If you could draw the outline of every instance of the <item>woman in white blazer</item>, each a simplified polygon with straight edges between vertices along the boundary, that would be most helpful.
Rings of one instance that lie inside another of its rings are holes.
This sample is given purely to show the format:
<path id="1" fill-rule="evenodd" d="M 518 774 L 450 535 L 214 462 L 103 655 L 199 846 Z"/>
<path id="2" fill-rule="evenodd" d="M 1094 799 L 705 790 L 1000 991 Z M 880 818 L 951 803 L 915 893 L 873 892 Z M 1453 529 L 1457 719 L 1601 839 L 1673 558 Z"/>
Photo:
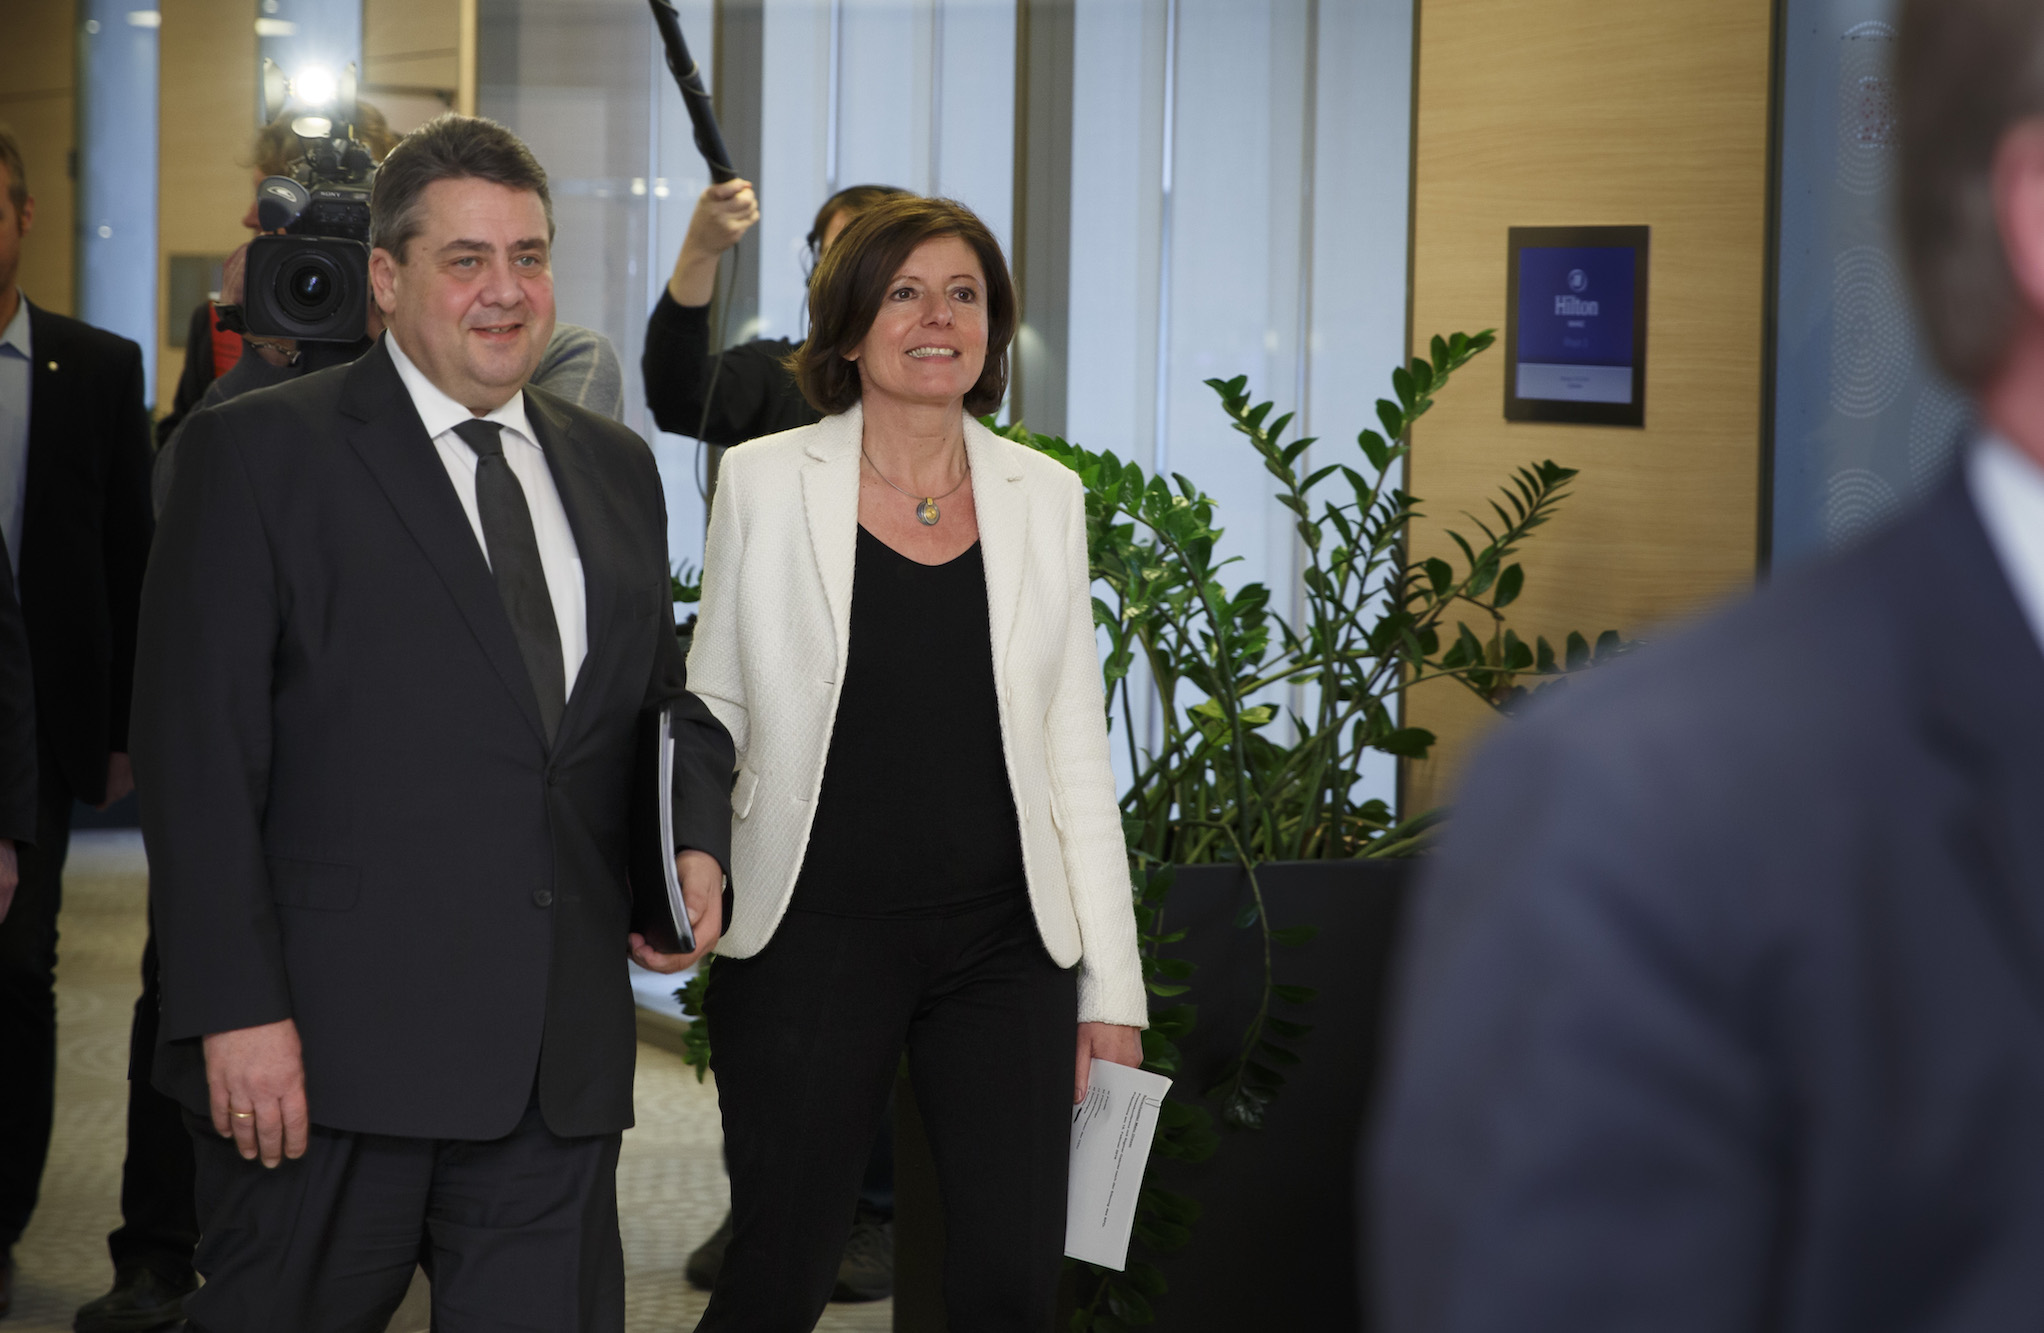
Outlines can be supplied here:
<path id="1" fill-rule="evenodd" d="M 962 205 L 912 196 L 875 205 L 826 252 L 811 281 L 812 334 L 790 363 L 822 422 L 744 445 L 724 458 L 713 510 L 688 684 L 730 730 L 739 754 L 731 867 L 733 906 L 707 996 L 732 1192 L 732 1240 L 700 1330 L 808 1333 L 830 1296 L 862 1168 L 905 1049 L 946 1206 L 945 1296 L 953 1329 L 1042 1331 L 1052 1322 L 1064 1231 L 1070 1112 L 1095 1058 L 1137 1065 L 1147 1009 L 1122 832 L 1113 789 L 1090 596 L 1082 486 L 1063 466 L 985 430 L 972 417 L 1000 403 L 1017 306 L 1002 253 L 986 227 Z"/>

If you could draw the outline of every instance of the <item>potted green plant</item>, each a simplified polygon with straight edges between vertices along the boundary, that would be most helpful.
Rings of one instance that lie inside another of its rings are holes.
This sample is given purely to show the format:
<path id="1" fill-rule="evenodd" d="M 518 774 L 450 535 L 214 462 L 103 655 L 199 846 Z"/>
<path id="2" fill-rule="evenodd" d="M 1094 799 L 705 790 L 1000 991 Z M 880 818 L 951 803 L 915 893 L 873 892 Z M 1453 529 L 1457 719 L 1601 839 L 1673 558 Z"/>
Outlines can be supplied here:
<path id="1" fill-rule="evenodd" d="M 1070 466 L 1085 483 L 1106 703 L 1127 719 L 1152 708 L 1161 725 L 1151 749 L 1120 728 L 1134 780 L 1121 798 L 1154 1008 L 1145 1061 L 1178 1081 L 1163 1114 L 1126 1272 L 1076 1265 L 1071 1330 L 1101 1333 L 1148 1323 L 1169 1293 L 1173 1329 L 1342 1326 L 1339 1309 L 1356 1310 L 1351 1156 L 1369 1093 L 1378 1022 L 1410 857 L 1423 848 L 1437 812 L 1398 818 L 1385 800 L 1360 791 L 1367 756 L 1425 757 L 1436 738 L 1401 722 L 1400 696 L 1426 681 L 1455 680 L 1500 710 L 1567 673 L 1625 651 L 1616 633 L 1525 643 L 1504 621 L 1525 583 L 1518 548 L 1555 513 L 1576 473 L 1547 460 L 1517 469 L 1485 515 L 1448 534 L 1459 558 L 1412 558 L 1407 537 L 1421 502 L 1397 484 L 1415 424 L 1462 366 L 1494 344 L 1491 331 L 1432 339 L 1430 354 L 1392 372 L 1393 397 L 1377 402 L 1378 425 L 1338 452 L 1310 437 L 1286 437 L 1293 418 L 1250 400 L 1245 379 L 1209 380 L 1233 426 L 1260 456 L 1295 524 L 1304 557 L 1298 618 L 1284 615 L 1263 583 L 1228 586 L 1216 502 L 1193 482 L 1014 425 L 1003 432 Z"/>

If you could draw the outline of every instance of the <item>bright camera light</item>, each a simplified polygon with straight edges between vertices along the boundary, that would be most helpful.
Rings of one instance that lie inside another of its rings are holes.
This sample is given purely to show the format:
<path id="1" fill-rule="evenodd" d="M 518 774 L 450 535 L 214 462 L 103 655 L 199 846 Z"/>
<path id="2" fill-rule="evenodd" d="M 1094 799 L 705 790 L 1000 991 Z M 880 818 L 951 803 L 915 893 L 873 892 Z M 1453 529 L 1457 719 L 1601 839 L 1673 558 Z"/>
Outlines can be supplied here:
<path id="1" fill-rule="evenodd" d="M 321 107 L 332 103 L 338 91 L 337 80 L 332 72 L 321 66 L 309 66 L 299 71 L 293 81 L 292 90 L 301 103 L 309 107 Z"/>

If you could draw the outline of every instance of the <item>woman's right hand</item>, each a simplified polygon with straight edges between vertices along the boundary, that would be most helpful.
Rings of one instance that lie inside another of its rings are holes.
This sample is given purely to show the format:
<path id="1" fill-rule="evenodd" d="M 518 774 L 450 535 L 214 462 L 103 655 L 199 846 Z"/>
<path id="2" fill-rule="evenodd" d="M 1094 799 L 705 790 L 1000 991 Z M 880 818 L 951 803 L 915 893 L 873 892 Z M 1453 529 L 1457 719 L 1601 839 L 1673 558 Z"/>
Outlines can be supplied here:
<path id="1" fill-rule="evenodd" d="M 756 224 L 760 216 L 753 184 L 743 179 L 736 179 L 705 188 L 696 205 L 668 288 L 675 302 L 684 306 L 706 306 L 713 297 L 718 257 L 737 243 Z"/>

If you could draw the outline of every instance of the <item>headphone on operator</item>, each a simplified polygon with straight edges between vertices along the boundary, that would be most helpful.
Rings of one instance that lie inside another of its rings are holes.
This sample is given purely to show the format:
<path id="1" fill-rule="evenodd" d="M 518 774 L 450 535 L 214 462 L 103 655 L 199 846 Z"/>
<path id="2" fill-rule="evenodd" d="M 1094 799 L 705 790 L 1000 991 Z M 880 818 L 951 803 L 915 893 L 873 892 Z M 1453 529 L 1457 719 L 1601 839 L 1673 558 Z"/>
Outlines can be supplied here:
<path id="1" fill-rule="evenodd" d="M 909 196 L 911 192 L 903 188 L 877 184 L 860 184 L 839 189 L 823 203 L 805 240 L 804 276 L 806 281 L 812 275 L 820 257 L 829 223 L 838 213 L 848 211 L 854 216 L 887 199 Z"/>

